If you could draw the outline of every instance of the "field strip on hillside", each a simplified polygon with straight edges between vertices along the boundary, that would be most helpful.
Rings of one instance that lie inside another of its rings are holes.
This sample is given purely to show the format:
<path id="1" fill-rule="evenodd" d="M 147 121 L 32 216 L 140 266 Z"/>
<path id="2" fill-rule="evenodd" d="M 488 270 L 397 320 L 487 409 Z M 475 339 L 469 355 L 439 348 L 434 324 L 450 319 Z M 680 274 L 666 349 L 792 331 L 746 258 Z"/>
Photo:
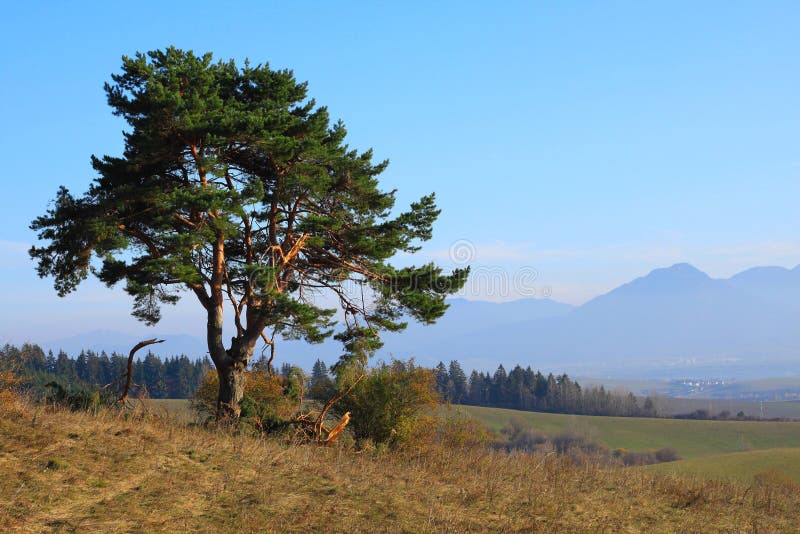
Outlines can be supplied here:
<path id="1" fill-rule="evenodd" d="M 784 484 L 797 484 L 800 488 L 800 448 L 778 448 L 771 449 L 730 453 L 652 465 L 638 468 L 653 473 L 665 473 L 702 478 L 727 479 L 742 482 L 750 483 L 760 478 Z"/>
<path id="2" fill-rule="evenodd" d="M 634 451 L 654 450 L 666 447 L 674 448 L 682 458 L 686 459 L 753 450 L 800 447 L 800 422 L 681 420 L 683 419 L 608 417 L 555 414 L 470 406 L 457 406 L 452 409 L 477 419 L 495 431 L 499 431 L 513 419 L 530 428 L 549 436 L 567 432 L 582 434 L 613 449 L 622 448 Z"/>

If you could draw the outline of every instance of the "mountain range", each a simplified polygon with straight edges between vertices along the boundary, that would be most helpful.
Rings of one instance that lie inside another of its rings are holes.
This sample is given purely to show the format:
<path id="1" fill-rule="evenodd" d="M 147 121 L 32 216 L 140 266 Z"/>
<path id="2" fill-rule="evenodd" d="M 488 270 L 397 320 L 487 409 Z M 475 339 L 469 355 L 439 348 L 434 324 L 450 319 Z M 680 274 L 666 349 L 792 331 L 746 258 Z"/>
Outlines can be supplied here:
<path id="1" fill-rule="evenodd" d="M 384 335 L 385 345 L 378 357 L 415 358 L 420 363 L 433 366 L 439 361 L 459 360 L 466 369 L 494 370 L 499 363 L 530 365 L 535 368 L 586 376 L 640 376 L 657 377 L 714 376 L 743 378 L 800 373 L 800 266 L 790 269 L 778 267 L 755 267 L 727 279 L 715 279 L 687 263 L 655 270 L 577 307 L 547 299 L 525 299 L 502 303 L 450 299 L 449 312 L 434 325 L 426 326 L 411 322 L 405 332 Z M 332 364 L 341 350 L 333 341 L 314 346 L 298 342 L 286 342 L 278 346 L 280 358 L 309 368 L 317 356 Z M 127 351 L 135 341 L 111 332 L 96 332 L 46 344 L 50 348 L 73 350 L 79 347 Z M 164 353 L 205 354 L 202 337 L 162 335 L 169 340 L 157 350 Z"/>

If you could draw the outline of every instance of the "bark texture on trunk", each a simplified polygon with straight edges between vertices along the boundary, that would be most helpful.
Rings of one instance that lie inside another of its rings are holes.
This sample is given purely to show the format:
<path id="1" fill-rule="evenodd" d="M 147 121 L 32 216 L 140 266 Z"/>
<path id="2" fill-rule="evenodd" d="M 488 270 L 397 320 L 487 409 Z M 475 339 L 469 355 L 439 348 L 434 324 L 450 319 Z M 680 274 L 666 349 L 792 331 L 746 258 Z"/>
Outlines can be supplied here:
<path id="1" fill-rule="evenodd" d="M 216 365 L 219 381 L 219 391 L 217 409 L 218 418 L 238 418 L 240 414 L 240 405 L 244 392 L 246 363 L 232 359 L 227 359 L 225 363 Z"/>

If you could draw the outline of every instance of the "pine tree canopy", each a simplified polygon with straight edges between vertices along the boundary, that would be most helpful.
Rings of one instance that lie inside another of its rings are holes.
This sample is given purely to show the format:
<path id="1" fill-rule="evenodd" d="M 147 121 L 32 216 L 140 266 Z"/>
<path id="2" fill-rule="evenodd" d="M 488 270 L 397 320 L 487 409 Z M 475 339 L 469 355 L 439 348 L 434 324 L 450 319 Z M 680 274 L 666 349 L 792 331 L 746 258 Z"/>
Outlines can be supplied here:
<path id="1" fill-rule="evenodd" d="M 314 297 L 322 292 L 337 296 L 346 325 L 338 335 L 348 353 L 362 357 L 380 346 L 379 330 L 402 330 L 405 315 L 426 323 L 436 320 L 446 311 L 445 297 L 463 287 L 469 269 L 446 273 L 434 264 L 397 268 L 389 262 L 396 253 L 415 253 L 422 242 L 431 238 L 432 226 L 439 214 L 433 193 L 412 204 L 408 210 L 394 215 L 395 192 L 380 189 L 378 179 L 388 162 L 372 162 L 372 151 L 358 152 L 345 143 L 346 130 L 341 122 L 331 123 L 328 112 L 307 95 L 307 83 L 298 83 L 290 70 L 271 70 L 268 65 L 214 61 L 210 53 L 201 56 L 174 48 L 123 58 L 122 70 L 104 87 L 110 107 L 128 123 L 123 155 L 91 158 L 97 175 L 86 193 L 77 197 L 62 186 L 51 208 L 31 224 L 43 244 L 30 248 L 40 276 L 52 276 L 59 296 L 72 292 L 91 272 L 110 287 L 122 281 L 133 300 L 133 315 L 151 325 L 159 321 L 161 305 L 174 303 L 185 294 L 193 295 L 208 313 L 208 347 L 216 366 L 237 361 L 246 365 L 255 344 L 265 331 L 318 343 L 333 333 L 335 310 L 316 306 Z M 223 310 L 231 314 L 236 334 L 227 350 L 222 341 Z"/>

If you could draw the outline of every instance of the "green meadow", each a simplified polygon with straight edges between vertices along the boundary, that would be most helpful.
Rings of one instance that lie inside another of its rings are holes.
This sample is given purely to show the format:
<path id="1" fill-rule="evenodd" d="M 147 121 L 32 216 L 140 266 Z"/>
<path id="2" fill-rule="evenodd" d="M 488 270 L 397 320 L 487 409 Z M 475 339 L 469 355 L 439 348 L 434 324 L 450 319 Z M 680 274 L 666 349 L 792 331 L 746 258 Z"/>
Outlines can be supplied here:
<path id="1" fill-rule="evenodd" d="M 800 448 L 776 448 L 723 454 L 658 464 L 637 468 L 649 472 L 718 479 L 730 479 L 743 482 L 749 482 L 761 478 L 765 478 L 772 481 L 779 480 L 789 480 L 800 484 Z"/>
<path id="2" fill-rule="evenodd" d="M 514 418 L 524 422 L 526 426 L 550 436 L 564 432 L 581 433 L 614 449 L 619 448 L 640 451 L 671 447 L 684 459 L 700 458 L 727 453 L 767 449 L 800 447 L 800 422 L 722 421 L 707 421 L 649 418 L 601 417 L 541 413 L 469 406 L 452 407 L 482 422 L 494 431 L 498 431 Z"/>

